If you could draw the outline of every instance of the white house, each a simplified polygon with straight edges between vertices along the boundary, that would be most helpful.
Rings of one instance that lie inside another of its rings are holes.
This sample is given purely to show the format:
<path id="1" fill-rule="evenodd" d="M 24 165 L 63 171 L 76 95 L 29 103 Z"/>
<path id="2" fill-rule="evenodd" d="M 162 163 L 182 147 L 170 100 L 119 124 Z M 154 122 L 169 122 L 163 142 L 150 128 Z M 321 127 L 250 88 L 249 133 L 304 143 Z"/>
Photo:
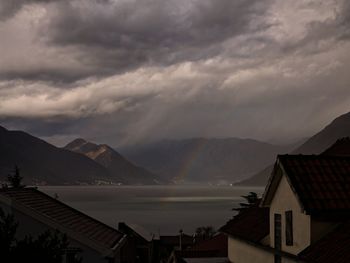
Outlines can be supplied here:
<path id="1" fill-rule="evenodd" d="M 225 225 L 222 229 L 228 236 L 228 248 L 229 260 L 234 263 L 303 262 L 321 263 L 326 262 L 350 262 L 350 211 L 350 157 L 341 156 L 313 155 L 280 155 L 277 159 L 274 169 L 259 205 L 243 212 Z"/>

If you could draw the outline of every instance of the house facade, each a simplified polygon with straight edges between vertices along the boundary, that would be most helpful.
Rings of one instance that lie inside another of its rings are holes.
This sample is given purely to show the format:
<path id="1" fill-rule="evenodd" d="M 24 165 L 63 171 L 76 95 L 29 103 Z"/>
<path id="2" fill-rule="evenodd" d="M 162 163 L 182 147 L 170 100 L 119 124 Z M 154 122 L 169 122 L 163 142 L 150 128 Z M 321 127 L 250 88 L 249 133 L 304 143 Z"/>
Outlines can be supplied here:
<path id="1" fill-rule="evenodd" d="M 223 227 L 222 231 L 228 235 L 228 253 L 230 261 L 234 263 L 301 262 L 350 262 L 350 253 L 347 249 L 350 245 L 350 231 L 348 231 L 348 221 L 350 217 L 350 158 L 345 156 L 307 155 L 280 155 L 277 159 L 274 169 L 259 206 L 247 209 L 237 216 Z M 341 237 L 345 240 L 340 244 L 333 241 Z M 335 253 L 340 250 L 345 252 Z"/>

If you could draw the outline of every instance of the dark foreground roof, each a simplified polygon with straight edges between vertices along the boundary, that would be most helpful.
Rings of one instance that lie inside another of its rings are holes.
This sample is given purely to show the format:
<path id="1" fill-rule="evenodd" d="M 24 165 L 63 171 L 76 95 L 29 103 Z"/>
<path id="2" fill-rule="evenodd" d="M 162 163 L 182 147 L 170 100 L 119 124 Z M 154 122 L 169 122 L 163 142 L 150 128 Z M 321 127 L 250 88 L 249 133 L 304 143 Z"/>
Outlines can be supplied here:
<path id="1" fill-rule="evenodd" d="M 223 257 L 227 257 L 228 247 L 228 240 L 226 235 L 222 233 L 220 233 L 207 240 L 203 240 L 199 241 L 189 248 L 186 249 L 178 252 L 181 257 L 186 258 L 198 258 Z"/>
<path id="2" fill-rule="evenodd" d="M 0 190 L 0 195 L 10 199 L 17 209 L 22 206 L 28 209 L 35 214 L 39 215 L 45 219 L 55 223 L 72 232 L 76 233 L 85 238 L 92 241 L 98 245 L 107 248 L 113 248 L 122 238 L 124 235 L 115 229 L 104 224 L 99 221 L 94 219 L 51 197 L 33 188 L 24 188 L 22 189 L 12 189 Z"/>
<path id="3" fill-rule="evenodd" d="M 331 262 L 342 263 L 350 263 L 350 221 L 339 226 L 333 231 L 322 238 L 314 244 L 307 248 L 299 254 L 299 258 L 304 262 L 317 263 L 327 263 Z"/>
<path id="4" fill-rule="evenodd" d="M 269 208 L 252 207 L 242 211 L 242 212 L 226 223 L 220 230 L 220 231 L 232 236 L 249 241 L 257 243 L 269 234 Z"/>
<path id="5" fill-rule="evenodd" d="M 179 234 L 174 236 L 160 236 L 160 242 L 162 245 L 176 247 L 174 246 L 179 246 L 180 240 Z M 189 235 L 185 234 L 182 234 L 181 240 L 183 248 L 184 247 L 185 247 L 193 245 L 193 237 Z"/>
<path id="6" fill-rule="evenodd" d="M 191 250 L 196 251 L 215 251 L 217 257 L 223 257 L 227 256 L 227 245 L 228 247 L 227 240 L 227 236 L 221 233 L 220 233 L 207 240 L 203 240 L 198 242 L 192 246 Z"/>
<path id="7" fill-rule="evenodd" d="M 318 155 L 281 155 L 277 157 L 281 163 L 293 188 L 296 193 L 305 210 L 311 213 L 337 211 L 345 211 L 350 209 L 350 157 L 341 157 Z"/>

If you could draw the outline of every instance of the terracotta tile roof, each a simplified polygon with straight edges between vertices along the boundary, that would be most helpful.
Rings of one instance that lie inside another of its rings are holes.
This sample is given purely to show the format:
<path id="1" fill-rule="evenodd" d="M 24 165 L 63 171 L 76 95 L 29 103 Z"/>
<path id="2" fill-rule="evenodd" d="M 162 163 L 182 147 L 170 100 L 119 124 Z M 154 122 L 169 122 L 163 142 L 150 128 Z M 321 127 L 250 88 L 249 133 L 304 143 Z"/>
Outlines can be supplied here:
<path id="1" fill-rule="evenodd" d="M 185 250 L 181 251 L 181 255 L 184 257 L 227 257 L 228 247 L 228 239 L 226 235 L 222 233 L 220 233 L 209 239 L 200 241 L 196 243 L 191 247 Z"/>
<path id="2" fill-rule="evenodd" d="M 221 233 L 220 233 L 207 240 L 200 241 L 194 244 L 191 249 L 199 251 L 212 250 L 222 251 L 226 254 L 222 256 L 228 255 L 227 254 L 227 236 Z"/>
<path id="3" fill-rule="evenodd" d="M 228 222 L 220 230 L 220 231 L 232 236 L 256 243 L 260 241 L 269 234 L 269 208 L 253 207 L 247 209 L 243 211 Z"/>
<path id="4" fill-rule="evenodd" d="M 30 209 L 35 213 L 67 229 L 79 234 L 103 247 L 108 248 L 114 247 L 123 235 L 115 229 L 104 224 L 99 221 L 94 219 L 51 197 L 33 188 L 24 188 L 22 189 L 14 189 L 0 190 L 0 194 L 25 207 Z"/>
<path id="5" fill-rule="evenodd" d="M 321 155 L 279 155 L 278 158 L 286 172 L 291 184 L 292 188 L 296 193 L 305 210 L 310 213 L 328 212 L 343 211 L 347 212 L 350 211 L 350 157 L 329 156 Z"/>
<path id="6" fill-rule="evenodd" d="M 298 255 L 300 259 L 304 262 L 317 263 L 327 263 L 331 262 L 342 263 L 346 263 L 350 262 L 350 222 L 348 222 L 340 225 L 333 231 L 322 238 L 314 244 L 310 246 L 303 251 Z"/>

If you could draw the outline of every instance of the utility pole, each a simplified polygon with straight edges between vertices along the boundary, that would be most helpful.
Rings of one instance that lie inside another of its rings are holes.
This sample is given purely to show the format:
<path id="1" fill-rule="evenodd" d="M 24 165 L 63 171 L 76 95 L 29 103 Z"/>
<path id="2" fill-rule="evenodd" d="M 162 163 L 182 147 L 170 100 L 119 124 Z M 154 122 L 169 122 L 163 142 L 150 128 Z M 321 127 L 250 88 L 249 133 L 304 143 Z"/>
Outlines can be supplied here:
<path id="1" fill-rule="evenodd" d="M 182 251 L 182 237 L 183 231 L 181 228 L 179 231 L 180 235 L 179 236 L 179 241 L 180 251 Z"/>

